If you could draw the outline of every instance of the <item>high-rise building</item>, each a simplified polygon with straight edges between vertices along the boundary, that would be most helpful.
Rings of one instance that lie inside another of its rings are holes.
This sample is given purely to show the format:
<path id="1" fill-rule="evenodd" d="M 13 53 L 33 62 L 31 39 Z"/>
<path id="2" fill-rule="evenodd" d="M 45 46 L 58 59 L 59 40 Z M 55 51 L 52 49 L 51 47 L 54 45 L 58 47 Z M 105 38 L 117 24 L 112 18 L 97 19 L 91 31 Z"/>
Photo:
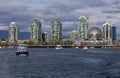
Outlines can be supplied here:
<path id="1" fill-rule="evenodd" d="M 83 15 L 79 17 L 78 24 L 78 31 L 80 39 L 80 40 L 84 40 L 87 39 L 87 35 L 88 25 L 88 19 L 84 16 Z"/>
<path id="2" fill-rule="evenodd" d="M 78 31 L 74 30 L 70 32 L 70 40 L 75 41 L 79 39 Z"/>
<path id="3" fill-rule="evenodd" d="M 112 29 L 113 33 L 112 31 L 113 40 L 116 40 L 116 27 L 114 26 L 112 26 Z"/>
<path id="4" fill-rule="evenodd" d="M 12 42 L 19 40 L 19 28 L 16 22 L 12 22 L 10 23 L 9 32 L 9 41 L 11 42 L 14 41 Z"/>
<path id="5" fill-rule="evenodd" d="M 62 40 L 62 24 L 60 20 L 58 19 L 54 19 L 52 22 L 52 39 L 55 40 Z"/>
<path id="6" fill-rule="evenodd" d="M 42 35 L 42 40 L 45 42 L 49 42 L 50 38 L 49 39 L 49 34 L 47 32 L 43 32 Z"/>
<path id="7" fill-rule="evenodd" d="M 41 40 L 41 24 L 40 20 L 35 18 L 35 19 L 32 20 L 31 31 L 31 40 L 36 41 L 34 42 L 39 42 L 37 41 Z"/>
<path id="8" fill-rule="evenodd" d="M 110 23 L 106 22 L 107 23 L 103 24 L 103 38 L 106 42 L 106 45 L 112 45 L 113 36 L 113 32 L 112 29 L 113 31 L 112 26 Z"/>

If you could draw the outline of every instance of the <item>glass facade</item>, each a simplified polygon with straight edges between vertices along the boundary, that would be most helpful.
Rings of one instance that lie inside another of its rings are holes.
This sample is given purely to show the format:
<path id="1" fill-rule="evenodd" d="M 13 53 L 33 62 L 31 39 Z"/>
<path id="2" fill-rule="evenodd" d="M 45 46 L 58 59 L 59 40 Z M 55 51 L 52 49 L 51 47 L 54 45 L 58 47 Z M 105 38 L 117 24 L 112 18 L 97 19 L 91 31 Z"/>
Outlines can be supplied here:
<path id="1" fill-rule="evenodd" d="M 107 22 L 108 23 L 103 24 L 103 32 L 104 36 L 103 34 L 103 38 L 106 42 L 106 45 L 111 45 L 112 43 L 113 36 L 112 25 Z"/>
<path id="2" fill-rule="evenodd" d="M 87 35 L 88 25 L 88 20 L 85 16 L 81 16 L 79 17 L 78 26 L 78 31 L 80 39 L 80 40 L 84 40 L 87 39 Z"/>
<path id="3" fill-rule="evenodd" d="M 47 32 L 43 32 L 45 33 L 42 33 L 42 38 L 43 42 L 49 42 L 50 38 L 49 40 L 49 34 Z"/>
<path id="4" fill-rule="evenodd" d="M 112 29 L 113 33 L 112 31 L 113 39 L 114 40 L 116 40 L 116 27 L 114 26 L 112 26 Z"/>
<path id="5" fill-rule="evenodd" d="M 9 41 L 15 41 L 19 40 L 19 29 L 16 22 L 12 22 L 10 23 L 9 32 Z"/>
<path id="6" fill-rule="evenodd" d="M 62 24 L 60 20 L 58 19 L 54 19 L 52 22 L 52 36 L 53 40 L 62 40 Z"/>
<path id="7" fill-rule="evenodd" d="M 41 23 L 39 19 L 34 19 L 32 20 L 31 31 L 31 40 L 36 41 L 41 40 Z"/>

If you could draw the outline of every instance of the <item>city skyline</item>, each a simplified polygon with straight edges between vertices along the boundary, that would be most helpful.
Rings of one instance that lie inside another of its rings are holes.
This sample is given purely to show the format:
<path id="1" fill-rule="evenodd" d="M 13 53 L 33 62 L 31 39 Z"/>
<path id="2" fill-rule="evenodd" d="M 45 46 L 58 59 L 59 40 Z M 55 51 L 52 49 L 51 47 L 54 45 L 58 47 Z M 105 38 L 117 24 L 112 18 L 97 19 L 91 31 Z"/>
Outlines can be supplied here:
<path id="1" fill-rule="evenodd" d="M 1 0 L 0 7 L 1 8 L 0 13 L 1 16 L 0 21 L 0 30 L 8 30 L 9 24 L 9 23 L 13 21 L 17 22 L 21 31 L 25 31 L 28 32 L 30 31 L 31 21 L 34 18 L 39 18 L 42 24 L 42 32 L 46 31 L 47 32 L 51 32 L 51 25 L 52 19 L 57 18 L 58 18 L 61 20 L 63 28 L 63 34 L 69 35 L 67 34 L 74 29 L 77 30 L 78 26 L 78 20 L 79 16 L 84 15 L 87 17 L 88 17 L 88 23 L 90 27 L 95 26 L 102 27 L 102 26 L 106 21 L 110 22 L 113 26 L 116 26 L 117 30 L 117 39 L 120 39 L 120 22 L 119 22 L 120 17 L 119 12 L 120 14 L 120 0 L 91 0 L 91 2 L 88 0 L 70 0 L 72 1 L 66 0 L 59 0 L 61 1 L 53 0 L 47 0 L 43 1 L 35 0 L 37 1 L 29 0 L 23 0 L 19 1 L 15 0 Z M 26 30 L 27 29 L 29 30 Z"/>

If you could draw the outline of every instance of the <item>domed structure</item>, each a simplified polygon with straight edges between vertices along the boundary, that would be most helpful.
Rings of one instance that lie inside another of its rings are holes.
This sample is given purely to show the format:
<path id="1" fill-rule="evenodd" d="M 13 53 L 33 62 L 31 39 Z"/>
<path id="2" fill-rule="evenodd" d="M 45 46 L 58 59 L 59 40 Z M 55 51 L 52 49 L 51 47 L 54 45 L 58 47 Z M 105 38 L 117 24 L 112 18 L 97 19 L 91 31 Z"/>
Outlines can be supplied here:
<path id="1" fill-rule="evenodd" d="M 87 34 L 88 36 L 88 39 L 97 40 L 101 40 L 102 38 L 102 32 L 100 28 L 96 27 L 92 27 L 88 30 Z"/>

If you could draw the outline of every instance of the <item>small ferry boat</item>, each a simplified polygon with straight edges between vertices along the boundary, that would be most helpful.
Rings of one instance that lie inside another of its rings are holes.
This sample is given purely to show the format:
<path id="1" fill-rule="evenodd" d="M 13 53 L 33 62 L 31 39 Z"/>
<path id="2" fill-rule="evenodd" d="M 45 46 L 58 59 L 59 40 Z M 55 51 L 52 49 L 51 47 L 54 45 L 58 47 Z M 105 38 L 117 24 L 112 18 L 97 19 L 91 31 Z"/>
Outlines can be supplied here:
<path id="1" fill-rule="evenodd" d="M 55 49 L 59 50 L 62 49 L 63 49 L 61 45 L 56 45 Z"/>
<path id="2" fill-rule="evenodd" d="M 18 44 L 18 46 L 17 50 L 16 55 L 21 56 L 28 56 L 29 52 L 28 53 L 27 45 L 25 44 Z"/>

